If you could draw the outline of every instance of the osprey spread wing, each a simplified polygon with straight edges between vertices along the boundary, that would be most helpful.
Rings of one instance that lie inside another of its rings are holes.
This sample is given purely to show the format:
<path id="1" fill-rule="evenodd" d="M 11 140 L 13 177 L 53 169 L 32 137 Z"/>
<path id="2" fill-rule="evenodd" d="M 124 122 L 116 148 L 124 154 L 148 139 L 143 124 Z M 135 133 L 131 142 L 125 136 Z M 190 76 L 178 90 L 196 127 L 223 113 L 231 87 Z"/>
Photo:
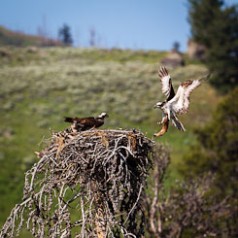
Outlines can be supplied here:
<path id="1" fill-rule="evenodd" d="M 187 112 L 188 110 L 190 101 L 189 100 L 190 95 L 193 90 L 201 84 L 200 80 L 189 80 L 184 82 L 180 84 L 176 93 L 175 95 L 175 92 L 173 88 L 171 77 L 168 72 L 168 71 L 165 67 L 161 67 L 159 71 L 159 76 L 161 81 L 162 87 L 162 93 L 166 96 L 166 100 L 162 102 L 157 102 L 155 106 L 155 108 L 160 108 L 162 111 L 162 119 L 161 124 L 163 124 L 163 126 L 160 132 L 153 135 L 157 136 L 161 136 L 166 132 L 168 128 L 169 122 L 171 120 L 173 125 L 177 128 L 182 131 L 186 131 L 182 123 L 178 120 L 177 115 L 178 114 L 182 114 Z"/>

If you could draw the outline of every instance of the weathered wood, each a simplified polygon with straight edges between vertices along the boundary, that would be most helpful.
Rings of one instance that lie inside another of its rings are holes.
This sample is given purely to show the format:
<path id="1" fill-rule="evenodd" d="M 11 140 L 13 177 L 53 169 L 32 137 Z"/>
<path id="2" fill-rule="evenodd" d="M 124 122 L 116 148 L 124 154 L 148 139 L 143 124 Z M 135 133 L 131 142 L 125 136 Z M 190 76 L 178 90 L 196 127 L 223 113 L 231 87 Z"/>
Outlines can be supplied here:
<path id="1" fill-rule="evenodd" d="M 69 130 L 54 133 L 43 151 L 37 153 L 39 160 L 30 170 L 26 172 L 23 201 L 13 209 L 0 234 L 1 236 L 14 237 L 24 224 L 23 215 L 29 218 L 26 222 L 27 227 L 34 237 L 98 237 L 98 238 L 127 236 L 129 234 L 139 238 L 144 235 L 144 223 L 143 198 L 145 194 L 146 179 L 151 165 L 151 154 L 153 143 L 150 139 L 146 138 L 143 133 L 135 130 L 90 130 L 76 133 Z M 75 214 L 79 214 L 76 219 Z M 15 224 L 19 224 L 18 229 Z"/>

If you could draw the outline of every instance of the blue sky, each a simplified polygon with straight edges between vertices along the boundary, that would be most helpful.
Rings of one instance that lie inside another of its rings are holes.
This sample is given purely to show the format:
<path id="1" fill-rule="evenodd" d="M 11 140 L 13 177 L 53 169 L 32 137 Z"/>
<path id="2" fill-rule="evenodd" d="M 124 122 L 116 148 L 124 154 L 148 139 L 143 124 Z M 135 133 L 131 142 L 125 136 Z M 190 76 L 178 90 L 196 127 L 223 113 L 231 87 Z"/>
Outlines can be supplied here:
<path id="1" fill-rule="evenodd" d="M 96 42 L 98 46 L 108 48 L 114 47 L 138 49 L 170 50 L 176 41 L 180 43 L 180 50 L 185 51 L 187 47 L 187 42 L 190 35 L 190 27 L 187 20 L 188 14 L 187 0 L 67 0 L 0 0 L 0 24 L 11 29 L 33 34 L 37 34 L 41 28 L 50 37 L 57 38 L 58 30 L 64 23 L 70 25 L 75 46 L 80 46 L 85 47 L 89 46 L 89 33 L 92 28 L 96 33 Z M 238 0 L 226 0 L 226 4 L 231 4 L 238 3 Z"/>

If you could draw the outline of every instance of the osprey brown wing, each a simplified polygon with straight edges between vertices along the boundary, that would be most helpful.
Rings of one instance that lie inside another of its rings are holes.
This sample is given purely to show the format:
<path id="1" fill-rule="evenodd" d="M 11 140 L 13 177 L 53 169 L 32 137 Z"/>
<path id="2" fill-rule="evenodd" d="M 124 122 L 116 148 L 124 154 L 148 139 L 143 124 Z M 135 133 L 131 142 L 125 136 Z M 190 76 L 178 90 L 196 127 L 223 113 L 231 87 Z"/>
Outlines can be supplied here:
<path id="1" fill-rule="evenodd" d="M 81 118 L 81 119 L 77 121 L 77 125 L 80 129 L 81 128 L 82 131 L 91 129 L 91 128 L 95 127 L 96 121 L 94 117 L 88 117 L 86 118 Z"/>
<path id="2" fill-rule="evenodd" d="M 75 117 L 65 117 L 65 122 L 67 122 L 71 123 L 76 122 L 81 123 L 79 122 L 85 123 L 87 121 L 93 120 L 96 118 L 92 117 L 81 118 Z"/>
<path id="3" fill-rule="evenodd" d="M 82 131 L 90 129 L 94 127 L 96 123 L 96 121 L 94 117 L 79 118 L 77 117 L 72 118 L 70 117 L 65 117 L 65 122 L 68 122 L 73 124 L 72 127 L 78 131 Z"/>
<path id="4" fill-rule="evenodd" d="M 103 125 L 104 123 L 104 121 L 102 120 L 97 120 L 96 118 L 95 123 L 95 127 L 97 128 Z"/>
<path id="5" fill-rule="evenodd" d="M 73 131 L 83 131 L 88 130 L 92 128 L 97 128 L 103 125 L 104 123 L 104 118 L 109 116 L 104 112 L 99 115 L 100 116 L 94 117 L 89 117 L 81 118 L 75 117 L 73 118 L 69 117 L 65 117 L 65 122 L 69 122 L 72 123 L 71 127 Z"/>

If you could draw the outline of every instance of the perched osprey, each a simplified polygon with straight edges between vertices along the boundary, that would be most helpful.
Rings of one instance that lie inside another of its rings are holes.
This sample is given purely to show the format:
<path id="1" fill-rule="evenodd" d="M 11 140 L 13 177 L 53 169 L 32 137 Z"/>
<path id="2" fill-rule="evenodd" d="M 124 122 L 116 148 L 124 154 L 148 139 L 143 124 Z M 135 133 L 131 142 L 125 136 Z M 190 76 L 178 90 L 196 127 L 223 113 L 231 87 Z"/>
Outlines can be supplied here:
<path id="1" fill-rule="evenodd" d="M 200 85 L 200 79 L 196 80 L 193 81 L 189 80 L 180 84 L 176 93 L 175 95 L 175 92 L 173 88 L 170 75 L 169 75 L 167 70 L 165 67 L 161 67 L 159 71 L 159 76 L 161 80 L 162 86 L 162 93 L 166 96 L 166 100 L 162 102 L 157 102 L 155 106 L 153 107 L 158 108 L 162 109 L 162 119 L 161 123 L 163 126 L 160 132 L 153 135 L 156 136 L 162 136 L 168 130 L 169 122 L 171 119 L 173 125 L 177 128 L 182 131 L 186 131 L 182 123 L 178 120 L 177 115 L 178 114 L 183 114 L 187 112 L 189 107 L 189 97 L 191 93 L 194 89 Z"/>
<path id="2" fill-rule="evenodd" d="M 71 126 L 72 130 L 72 131 L 76 132 L 88 130 L 92 128 L 97 128 L 103 125 L 104 123 L 104 118 L 109 116 L 108 115 L 108 114 L 104 112 L 102 113 L 96 117 L 91 117 L 81 118 L 75 117 L 73 118 L 69 117 L 65 117 L 65 122 L 69 122 L 73 124 Z"/>

